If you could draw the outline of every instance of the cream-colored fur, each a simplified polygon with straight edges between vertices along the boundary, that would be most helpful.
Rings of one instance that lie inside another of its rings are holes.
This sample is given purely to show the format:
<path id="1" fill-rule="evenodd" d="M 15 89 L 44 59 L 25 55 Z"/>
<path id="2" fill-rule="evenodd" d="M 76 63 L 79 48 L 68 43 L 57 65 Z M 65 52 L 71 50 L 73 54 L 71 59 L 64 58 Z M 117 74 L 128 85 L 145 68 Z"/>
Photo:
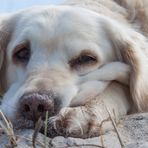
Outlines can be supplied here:
<path id="1" fill-rule="evenodd" d="M 60 101 L 60 111 L 53 116 L 49 118 L 49 127 L 48 131 L 49 135 L 53 136 L 53 130 L 60 135 L 66 135 L 85 138 L 91 136 L 99 135 L 101 126 L 103 126 L 103 132 L 107 131 L 111 128 L 109 118 L 108 109 L 113 117 L 117 119 L 131 111 L 148 111 L 148 93 L 147 95 L 148 83 L 147 77 L 148 73 L 148 55 L 147 30 L 148 26 L 145 19 L 141 20 L 140 13 L 142 7 L 144 17 L 147 18 L 146 0 L 140 2 L 132 0 L 130 3 L 125 0 L 73 0 L 68 0 L 63 4 L 58 6 L 34 7 L 0 17 L 0 64 L 1 68 L 0 73 L 0 90 L 4 95 L 1 108 L 5 115 L 13 121 L 22 117 L 19 111 L 20 102 L 23 95 L 29 92 L 50 91 L 55 93 Z M 30 44 L 31 56 L 27 64 L 23 64 L 19 61 L 15 62 L 14 53 L 18 47 L 26 46 L 26 42 Z M 77 63 L 73 64 L 74 59 L 78 58 L 82 54 L 88 56 L 95 57 L 95 61 L 86 61 L 82 64 Z"/>

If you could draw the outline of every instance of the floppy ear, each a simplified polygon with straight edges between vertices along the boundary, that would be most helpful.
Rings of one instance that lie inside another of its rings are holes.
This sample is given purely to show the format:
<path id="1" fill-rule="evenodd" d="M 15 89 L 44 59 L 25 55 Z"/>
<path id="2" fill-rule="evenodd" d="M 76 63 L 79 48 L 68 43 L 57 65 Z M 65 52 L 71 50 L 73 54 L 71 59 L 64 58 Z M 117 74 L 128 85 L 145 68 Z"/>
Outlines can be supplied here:
<path id="1" fill-rule="evenodd" d="M 148 111 L 148 44 L 146 38 L 141 34 L 133 30 L 128 26 L 123 26 L 122 24 L 118 24 L 118 23 L 111 20 L 104 20 L 104 24 L 103 26 L 106 31 L 107 34 L 113 45 L 113 48 L 115 48 L 118 59 L 130 65 L 132 70 L 130 76 L 129 85 L 130 83 L 129 89 L 130 87 L 130 93 L 134 103 L 135 108 L 139 111 Z"/>
<path id="2" fill-rule="evenodd" d="M 10 38 L 10 33 L 8 33 L 7 24 L 1 16 L 0 19 L 0 94 L 1 96 L 4 92 L 6 87 L 6 77 L 5 79 L 6 74 L 5 73 L 6 65 L 5 61 L 6 62 L 5 56 L 6 56 L 5 54 L 8 42 Z"/>

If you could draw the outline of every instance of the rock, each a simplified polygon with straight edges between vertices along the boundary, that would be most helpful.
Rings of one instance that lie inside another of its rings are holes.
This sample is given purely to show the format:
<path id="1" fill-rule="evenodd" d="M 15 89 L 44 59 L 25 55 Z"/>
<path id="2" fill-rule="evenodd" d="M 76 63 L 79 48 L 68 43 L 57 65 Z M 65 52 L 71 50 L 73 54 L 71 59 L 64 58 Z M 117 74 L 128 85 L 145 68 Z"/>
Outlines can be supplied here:
<path id="1" fill-rule="evenodd" d="M 118 126 L 118 130 L 120 135 L 121 140 L 125 148 L 148 148 L 148 113 L 144 113 L 142 114 L 136 114 L 127 116 L 123 118 Z M 57 148 L 69 148 L 67 147 L 75 148 L 79 147 L 80 148 L 94 148 L 98 147 L 113 148 L 120 148 L 122 147 L 116 132 L 115 131 L 111 131 L 109 132 L 108 132 L 104 135 L 97 137 L 85 139 L 75 138 L 70 137 L 66 138 L 59 136 L 52 139 L 48 138 L 47 137 L 48 146 L 46 147 Z M 33 130 L 29 129 L 25 129 L 25 130 L 16 131 L 15 134 L 18 135 L 17 146 L 17 148 L 32 148 L 32 138 Z M 45 136 L 39 133 L 36 142 L 36 147 L 39 148 L 45 147 L 44 144 L 44 140 Z M 0 137 L 0 148 L 5 146 L 8 142 L 8 138 L 5 134 L 1 134 Z"/>
<path id="2" fill-rule="evenodd" d="M 27 129 L 23 130 L 19 130 L 14 133 L 17 135 L 17 144 L 16 148 L 32 148 L 33 146 L 32 140 L 32 136 L 34 131 L 30 129 Z M 45 136 L 39 133 L 35 144 L 36 146 L 36 148 L 41 148 L 45 147 L 44 144 L 45 146 L 44 142 L 45 144 L 44 140 Z M 1 134 L 0 137 L 0 148 L 7 147 L 7 146 L 9 143 L 8 135 L 7 137 L 5 134 Z M 51 139 L 47 137 L 46 138 L 47 144 L 47 148 L 49 147 L 49 144 Z"/>

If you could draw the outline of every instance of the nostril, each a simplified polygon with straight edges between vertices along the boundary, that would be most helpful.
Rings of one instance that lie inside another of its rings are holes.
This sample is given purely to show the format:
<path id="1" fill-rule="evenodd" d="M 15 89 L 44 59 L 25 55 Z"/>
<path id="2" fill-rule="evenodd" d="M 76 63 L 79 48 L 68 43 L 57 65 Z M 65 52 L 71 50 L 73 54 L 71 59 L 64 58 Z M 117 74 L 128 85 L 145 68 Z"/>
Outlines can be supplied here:
<path id="1" fill-rule="evenodd" d="M 29 112 L 30 110 L 30 109 L 29 105 L 25 104 L 24 106 L 24 110 L 25 112 Z"/>
<path id="2" fill-rule="evenodd" d="M 44 112 L 45 109 L 43 104 L 39 104 L 38 107 L 38 111 L 40 112 Z"/>
<path id="3" fill-rule="evenodd" d="M 35 92 L 31 93 L 27 93 L 23 95 L 20 99 L 19 105 L 20 115 L 24 117 L 26 119 L 32 120 L 35 121 L 39 119 L 40 116 L 43 120 L 44 120 L 46 116 L 46 111 L 49 111 L 48 116 L 52 116 L 54 115 L 56 110 L 55 107 L 55 103 L 54 99 L 58 99 L 56 98 L 55 98 L 54 94 L 50 93 L 42 92 L 44 93 L 36 92 L 38 93 Z M 56 102 L 56 106 L 58 106 L 57 104 Z"/>

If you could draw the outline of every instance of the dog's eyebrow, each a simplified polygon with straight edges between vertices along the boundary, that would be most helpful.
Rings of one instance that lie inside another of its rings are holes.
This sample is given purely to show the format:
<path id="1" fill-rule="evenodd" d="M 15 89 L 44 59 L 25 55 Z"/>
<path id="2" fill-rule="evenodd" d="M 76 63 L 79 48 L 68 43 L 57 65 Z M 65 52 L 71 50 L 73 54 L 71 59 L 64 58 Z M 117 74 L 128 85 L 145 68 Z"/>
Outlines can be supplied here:
<path id="1" fill-rule="evenodd" d="M 81 51 L 80 55 L 94 55 L 92 56 L 96 57 L 96 53 L 90 49 L 85 49 Z"/>
<path id="2" fill-rule="evenodd" d="M 19 44 L 15 46 L 14 51 L 15 52 L 21 48 L 30 46 L 29 45 L 29 42 L 27 41 L 23 41 L 19 43 L 17 43 Z"/>
<path id="3" fill-rule="evenodd" d="M 97 59 L 98 59 L 98 57 L 96 53 L 90 49 L 83 49 L 80 53 L 72 58 L 73 59 L 75 59 L 81 56 L 86 55 L 91 56 Z"/>

